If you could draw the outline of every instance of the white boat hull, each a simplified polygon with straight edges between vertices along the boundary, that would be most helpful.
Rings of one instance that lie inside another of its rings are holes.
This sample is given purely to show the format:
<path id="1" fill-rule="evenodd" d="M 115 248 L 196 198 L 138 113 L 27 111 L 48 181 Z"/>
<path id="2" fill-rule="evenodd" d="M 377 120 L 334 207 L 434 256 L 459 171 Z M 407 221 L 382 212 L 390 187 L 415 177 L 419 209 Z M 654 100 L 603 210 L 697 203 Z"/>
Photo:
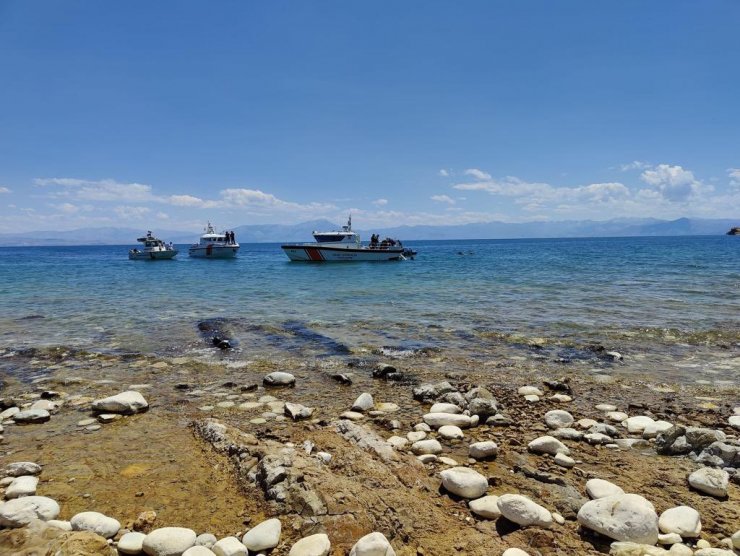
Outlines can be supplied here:
<path id="1" fill-rule="evenodd" d="M 365 261 L 372 262 L 404 260 L 402 247 L 372 249 L 368 247 L 323 246 L 315 244 L 307 244 L 303 245 L 283 245 L 282 248 L 291 261 L 320 262 L 348 262 Z"/>
<path id="2" fill-rule="evenodd" d="M 214 259 L 227 259 L 236 257 L 239 249 L 239 245 L 217 245 L 201 245 L 191 246 L 188 252 L 190 257 Z"/>
<path id="3" fill-rule="evenodd" d="M 168 260 L 173 258 L 177 255 L 178 251 L 173 249 L 174 250 L 149 251 L 129 252 L 129 260 Z"/>

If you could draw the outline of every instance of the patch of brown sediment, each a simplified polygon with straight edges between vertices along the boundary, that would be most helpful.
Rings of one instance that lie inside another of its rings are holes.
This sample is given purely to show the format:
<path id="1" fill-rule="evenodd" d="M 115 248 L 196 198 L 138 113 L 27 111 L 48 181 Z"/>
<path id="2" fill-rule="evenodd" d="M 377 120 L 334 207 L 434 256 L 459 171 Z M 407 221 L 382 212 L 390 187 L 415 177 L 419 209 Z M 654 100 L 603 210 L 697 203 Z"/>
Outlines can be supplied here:
<path id="1" fill-rule="evenodd" d="M 199 531 L 225 535 L 245 530 L 243 520 L 261 513 L 258 505 L 241 494 L 231 471 L 220 458 L 196 441 L 183 421 L 156 411 L 121 419 L 95 432 L 87 433 L 76 430 L 64 412 L 52 417 L 53 430 L 42 431 L 33 426 L 15 427 L 6 436 L 10 453 L 3 461 L 34 461 L 44 466 L 38 491 L 58 501 L 63 511 L 61 519 L 68 519 L 81 511 L 97 511 L 116 518 L 124 525 L 135 520 L 142 511 L 153 510 L 157 513 L 156 526 L 171 525 L 187 526 Z M 86 416 L 74 413 L 70 416 L 76 421 Z"/>

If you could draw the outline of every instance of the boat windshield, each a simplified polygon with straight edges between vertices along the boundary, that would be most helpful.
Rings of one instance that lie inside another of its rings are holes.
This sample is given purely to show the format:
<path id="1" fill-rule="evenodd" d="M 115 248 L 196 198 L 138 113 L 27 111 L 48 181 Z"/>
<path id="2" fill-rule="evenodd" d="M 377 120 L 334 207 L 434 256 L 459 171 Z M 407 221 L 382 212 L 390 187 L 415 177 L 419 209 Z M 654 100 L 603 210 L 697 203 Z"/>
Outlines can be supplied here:
<path id="1" fill-rule="evenodd" d="M 352 238 L 356 235 L 353 233 L 344 234 L 342 233 L 335 233 L 331 234 L 314 234 L 314 237 L 317 242 L 334 242 L 343 241 L 343 240 Z"/>

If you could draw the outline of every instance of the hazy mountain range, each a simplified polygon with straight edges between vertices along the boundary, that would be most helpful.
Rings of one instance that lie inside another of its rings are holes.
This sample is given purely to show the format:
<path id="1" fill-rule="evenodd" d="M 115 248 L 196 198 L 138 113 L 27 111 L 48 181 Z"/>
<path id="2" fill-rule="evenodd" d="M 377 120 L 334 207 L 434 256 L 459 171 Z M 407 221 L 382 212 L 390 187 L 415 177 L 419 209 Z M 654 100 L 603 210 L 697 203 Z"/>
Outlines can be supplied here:
<path id="1" fill-rule="evenodd" d="M 494 222 L 444 226 L 407 226 L 359 231 L 364 239 L 368 239 L 371 233 L 408 240 L 547 238 L 562 237 L 676 236 L 681 235 L 718 235 L 726 233 L 732 226 L 740 225 L 740 219 L 699 219 L 682 218 L 675 220 L 645 219 L 615 219 L 607 221 L 572 221 L 513 223 Z M 135 245 L 136 239 L 145 233 L 142 229 L 108 227 L 104 228 L 85 228 L 69 231 L 41 231 L 21 233 L 0 233 L 0 246 L 64 245 Z M 339 229 L 337 225 L 324 219 L 292 225 L 244 225 L 234 228 L 237 240 L 243 243 L 312 241 L 311 231 Z M 153 229 L 157 237 L 180 244 L 188 244 L 197 240 L 198 233 L 161 229 Z"/>

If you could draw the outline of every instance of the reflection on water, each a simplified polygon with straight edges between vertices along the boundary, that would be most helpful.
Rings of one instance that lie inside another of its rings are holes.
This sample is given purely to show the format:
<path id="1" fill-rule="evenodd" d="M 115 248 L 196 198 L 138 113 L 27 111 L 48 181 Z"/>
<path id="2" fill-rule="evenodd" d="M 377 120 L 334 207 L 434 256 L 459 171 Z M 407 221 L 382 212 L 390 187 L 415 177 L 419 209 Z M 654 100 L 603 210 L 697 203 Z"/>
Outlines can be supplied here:
<path id="1" fill-rule="evenodd" d="M 72 346 L 101 351 L 144 352 L 170 355 L 213 352 L 196 327 L 204 319 L 219 317 L 227 320 L 240 347 L 218 356 L 232 359 L 277 356 L 320 357 L 410 349 L 427 346 L 482 358 L 492 355 L 514 356 L 523 349 L 566 365 L 613 365 L 587 349 L 594 343 L 625 353 L 624 365 L 643 366 L 644 371 L 684 375 L 705 373 L 737 378 L 740 302 L 740 244 L 735 237 L 715 237 L 436 242 L 414 242 L 420 254 L 415 261 L 379 264 L 365 263 L 331 265 L 290 263 L 276 244 L 244 245 L 238 259 L 221 261 L 180 258 L 173 261 L 128 261 L 125 247 L 0 248 L 0 345 L 9 348 L 50 345 Z M 699 360 L 698 367 L 679 367 L 677 362 Z"/>

